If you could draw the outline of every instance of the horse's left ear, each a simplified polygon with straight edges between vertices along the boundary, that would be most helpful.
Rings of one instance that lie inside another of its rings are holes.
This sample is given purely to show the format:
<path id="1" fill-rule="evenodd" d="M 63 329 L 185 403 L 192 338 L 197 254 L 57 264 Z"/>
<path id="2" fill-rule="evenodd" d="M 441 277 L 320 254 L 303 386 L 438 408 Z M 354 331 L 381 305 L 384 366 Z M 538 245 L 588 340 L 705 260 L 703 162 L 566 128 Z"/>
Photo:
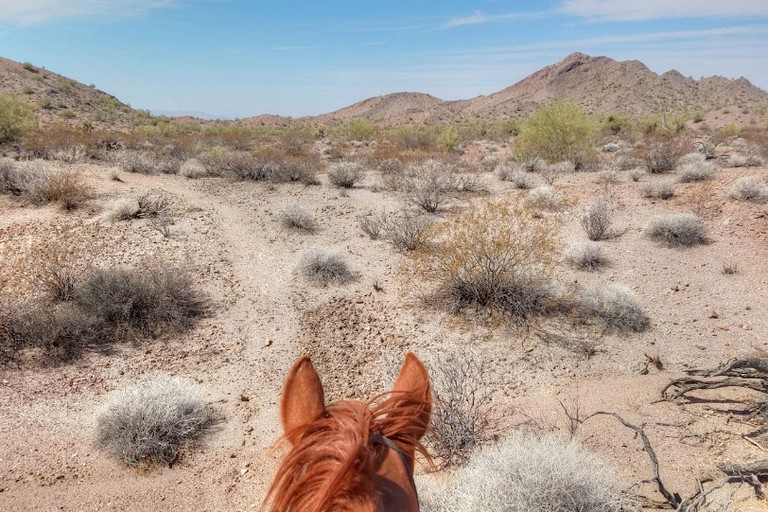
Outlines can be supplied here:
<path id="1" fill-rule="evenodd" d="M 397 397 L 398 393 L 408 393 L 415 399 L 413 403 L 406 402 L 405 407 L 413 409 L 408 413 L 414 420 L 413 424 L 415 437 L 419 440 L 427 430 L 430 420 L 432 405 L 432 398 L 429 377 L 425 367 L 421 360 L 411 352 L 408 351 L 402 368 L 393 388 L 393 397 Z"/>
<path id="2" fill-rule="evenodd" d="M 320 378 L 309 357 L 305 355 L 295 362 L 286 379 L 281 400 L 280 412 L 284 433 L 293 445 L 299 440 L 292 438 L 292 433 L 297 431 L 297 429 L 318 419 L 325 409 L 323 388 Z"/>

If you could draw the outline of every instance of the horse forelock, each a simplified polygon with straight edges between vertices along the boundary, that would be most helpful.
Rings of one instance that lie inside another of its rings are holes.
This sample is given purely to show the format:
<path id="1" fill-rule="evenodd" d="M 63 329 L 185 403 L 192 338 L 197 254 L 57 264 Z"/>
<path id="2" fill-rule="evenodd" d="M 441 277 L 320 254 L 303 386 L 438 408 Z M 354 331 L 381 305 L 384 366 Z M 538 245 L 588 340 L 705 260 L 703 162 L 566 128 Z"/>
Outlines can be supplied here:
<path id="1" fill-rule="evenodd" d="M 284 457 L 268 494 L 269 510 L 276 512 L 322 512 L 335 511 L 375 512 L 379 509 L 378 496 L 373 477 L 390 448 L 383 444 L 369 442 L 370 433 L 380 434 L 390 439 L 405 453 L 421 452 L 428 457 L 416 433 L 426 426 L 414 425 L 414 407 L 430 407 L 409 393 L 394 393 L 377 403 L 378 397 L 367 403 L 356 401 L 341 401 L 327 407 L 324 416 L 287 434 L 283 437 L 299 440 Z"/>

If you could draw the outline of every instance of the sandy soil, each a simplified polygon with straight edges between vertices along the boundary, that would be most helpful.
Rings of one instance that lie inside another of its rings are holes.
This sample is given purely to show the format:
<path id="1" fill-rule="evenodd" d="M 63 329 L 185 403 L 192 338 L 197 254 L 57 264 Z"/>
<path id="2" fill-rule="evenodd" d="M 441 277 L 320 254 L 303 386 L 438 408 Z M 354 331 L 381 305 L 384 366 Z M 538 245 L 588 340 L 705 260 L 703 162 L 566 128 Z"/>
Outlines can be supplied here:
<path id="1" fill-rule="evenodd" d="M 666 486 L 688 496 L 701 480 L 718 477 L 715 463 L 764 459 L 768 439 L 742 437 L 758 427 L 744 418 L 746 393 L 727 391 L 708 393 L 718 401 L 675 404 L 660 400 L 660 389 L 688 368 L 716 366 L 730 358 L 768 353 L 768 206 L 729 201 L 728 186 L 739 175 L 768 175 L 767 169 L 721 169 L 712 184 L 680 184 L 676 197 L 667 201 L 643 199 L 626 171 L 610 186 L 616 226 L 624 235 L 602 243 L 612 265 L 598 273 L 575 272 L 563 266 L 557 277 L 563 283 L 617 282 L 634 289 L 651 319 L 652 329 L 642 334 L 591 337 L 596 352 L 588 358 L 578 346 L 585 334 L 567 329 L 566 343 L 550 343 L 482 325 L 468 325 L 419 305 L 398 276 L 407 259 L 383 240 L 371 241 L 357 226 L 359 215 L 401 209 L 404 197 L 381 187 L 381 178 L 370 172 L 363 184 L 343 194 L 323 180 L 322 186 L 281 185 L 121 173 L 122 182 L 110 180 L 107 166 L 75 164 L 97 193 L 85 208 L 66 214 L 54 206 L 32 207 L 0 195 L 0 246 L 22 251 L 62 230 L 70 240 L 93 240 L 96 265 L 134 265 L 154 258 L 188 268 L 213 300 L 212 313 L 185 335 L 120 348 L 112 355 L 93 353 L 73 364 L 54 368 L 14 367 L 0 370 L 0 510 L 257 510 L 274 470 L 276 455 L 267 450 L 280 435 L 277 408 L 283 378 L 297 355 L 310 352 L 328 388 L 329 398 L 362 397 L 385 389 L 388 370 L 409 349 L 428 360 L 473 349 L 487 364 L 498 405 L 511 411 L 510 424 L 536 423 L 540 428 L 567 430 L 567 410 L 582 417 L 597 410 L 613 411 L 645 427 L 658 453 Z M 95 414 L 107 393 L 158 370 L 194 379 L 226 420 L 221 429 L 172 467 L 139 472 L 121 467 L 92 445 Z M 634 485 L 651 474 L 640 441 L 610 418 L 591 419 L 576 434 L 592 449 L 610 459 L 626 476 L 627 487 L 658 500 L 650 484 Z M 705 219 L 713 243 L 680 251 L 656 245 L 641 230 L 654 214 L 695 211 Z M 152 190 L 171 197 L 175 221 L 169 239 L 154 231 L 145 220 L 107 222 L 102 214 L 116 197 L 137 197 Z M 292 271 L 300 250 L 314 246 L 335 248 L 344 254 L 357 276 L 349 285 L 317 287 Z M 565 244 L 586 239 L 576 215 L 604 190 L 593 172 L 564 175 L 555 186 L 572 200 L 563 234 Z M 277 214 L 282 205 L 295 202 L 313 210 L 320 227 L 314 235 L 281 228 Z M 479 176 L 492 194 L 525 194 L 488 172 Z M 451 202 L 446 216 L 474 198 L 467 195 Z M 749 493 L 741 489 L 732 500 L 743 508 Z M 737 263 L 737 274 L 722 273 L 724 263 Z M 646 174 L 640 182 L 670 178 Z M 647 364 L 649 357 L 661 360 L 662 368 Z"/>

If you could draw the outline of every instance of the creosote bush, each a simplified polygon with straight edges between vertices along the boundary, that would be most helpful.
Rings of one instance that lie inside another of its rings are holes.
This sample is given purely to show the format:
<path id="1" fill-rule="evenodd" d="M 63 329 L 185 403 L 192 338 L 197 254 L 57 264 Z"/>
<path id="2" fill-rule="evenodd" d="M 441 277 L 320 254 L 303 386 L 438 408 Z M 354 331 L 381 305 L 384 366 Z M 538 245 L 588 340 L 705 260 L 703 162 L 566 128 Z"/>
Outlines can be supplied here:
<path id="1" fill-rule="evenodd" d="M 333 164 L 327 171 L 328 178 L 331 184 L 338 188 L 351 188 L 365 177 L 365 169 L 361 164 L 352 162 Z"/>
<path id="2" fill-rule="evenodd" d="M 575 440 L 565 440 L 551 435 L 536 437 L 516 434 L 492 446 L 488 446 L 474 456 L 466 467 L 455 473 L 450 481 L 446 482 L 427 475 L 417 478 L 421 508 L 425 512 L 468 512 L 472 511 L 497 512 L 627 512 L 636 510 L 620 491 L 620 483 L 616 470 L 588 452 Z"/>
<path id="3" fill-rule="evenodd" d="M 330 284 L 344 284 L 352 280 L 353 276 L 351 270 L 343 257 L 340 253 L 326 249 L 318 248 L 311 248 L 302 252 L 299 257 L 296 267 L 297 272 L 301 275 L 319 284 L 325 285 Z"/>
<path id="4" fill-rule="evenodd" d="M 154 465 L 172 465 L 193 444 L 199 442 L 204 435 L 212 431 L 222 419 L 203 400 L 193 382 L 164 374 L 156 374 L 125 388 L 112 392 L 97 417 L 95 433 L 97 445 L 106 451 L 116 460 L 130 467 L 144 467 Z"/>
<path id="5" fill-rule="evenodd" d="M 538 109 L 527 119 L 522 124 L 519 137 L 515 143 L 515 151 L 523 158 L 534 156 L 540 156 L 549 162 L 568 161 L 573 162 L 578 170 L 589 158 L 589 154 L 593 149 L 593 137 L 596 127 L 576 105 L 569 103 L 554 103 Z"/>
<path id="6" fill-rule="evenodd" d="M 586 317 L 598 319 L 604 323 L 607 328 L 621 332 L 644 332 L 650 325 L 649 319 L 640 306 L 634 293 L 627 287 L 616 284 L 598 284 L 585 289 L 577 300 L 577 310 Z"/>
<path id="7" fill-rule="evenodd" d="M 309 232 L 315 231 L 317 228 L 317 224 L 312 213 L 299 204 L 290 204 L 282 207 L 279 212 L 278 216 L 279 220 L 283 227 L 292 228 Z"/>
<path id="8" fill-rule="evenodd" d="M 0 92 L 0 144 L 19 140 L 34 131 L 36 127 L 36 122 L 34 113 L 30 104 L 24 100 Z"/>
<path id="9" fill-rule="evenodd" d="M 645 228 L 645 232 L 651 239 L 664 244 L 670 247 L 687 247 L 702 244 L 706 244 L 708 240 L 705 227 L 703 223 L 696 215 L 689 213 L 682 213 L 680 214 L 670 214 L 653 218 L 649 222 Z"/>
<path id="10" fill-rule="evenodd" d="M 736 200 L 755 203 L 763 203 L 768 202 L 768 185 L 758 176 L 745 176 L 735 180 L 730 189 L 729 193 L 730 197 Z"/>
<path id="11" fill-rule="evenodd" d="M 499 200 L 488 200 L 472 205 L 464 212 L 435 225 L 435 248 L 418 254 L 415 269 L 417 280 L 432 284 L 432 297 L 439 304 L 454 312 L 478 308 L 494 316 L 499 316 L 513 326 L 524 326 L 535 316 L 549 312 L 553 305 L 548 279 L 560 249 L 558 239 L 560 219 L 552 215 L 542 216 L 533 208 L 513 199 Z"/>

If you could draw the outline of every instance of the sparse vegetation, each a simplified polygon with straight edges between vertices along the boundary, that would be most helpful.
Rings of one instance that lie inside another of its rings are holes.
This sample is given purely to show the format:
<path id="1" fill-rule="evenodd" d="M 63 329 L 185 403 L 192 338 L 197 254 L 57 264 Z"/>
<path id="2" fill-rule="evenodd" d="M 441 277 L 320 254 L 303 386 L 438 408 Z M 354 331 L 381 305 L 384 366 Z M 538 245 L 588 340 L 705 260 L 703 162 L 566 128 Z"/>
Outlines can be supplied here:
<path id="1" fill-rule="evenodd" d="M 604 198 L 601 198 L 596 201 L 580 214 L 579 220 L 587 235 L 590 240 L 595 241 L 604 240 L 612 236 L 612 234 L 609 229 L 611 224 L 611 219 L 608 201 Z"/>
<path id="2" fill-rule="evenodd" d="M 382 234 L 386 227 L 387 217 L 383 211 L 382 213 L 378 214 L 364 216 L 359 218 L 359 225 L 362 231 L 369 236 L 370 240 L 377 240 Z"/>
<path id="3" fill-rule="evenodd" d="M 526 198 L 527 204 L 533 208 L 543 210 L 558 210 L 562 204 L 562 201 L 558 193 L 554 187 L 547 185 L 545 186 L 540 186 L 530 190 Z"/>
<path id="4" fill-rule="evenodd" d="M 708 180 L 712 178 L 717 170 L 716 163 L 705 161 L 705 157 L 697 153 L 692 153 L 682 158 L 676 170 L 679 181 L 684 183 L 697 182 Z"/>
<path id="5" fill-rule="evenodd" d="M 325 285 L 330 284 L 344 284 L 352 280 L 353 276 L 345 260 L 341 254 L 327 249 L 317 248 L 312 248 L 304 251 L 300 254 L 296 267 L 297 272 L 301 275 L 319 284 Z"/>
<path id="6" fill-rule="evenodd" d="M 12 160 L 0 159 L 0 193 L 15 196 L 35 204 L 41 204 L 55 202 L 60 204 L 63 209 L 68 210 L 75 209 L 90 197 L 92 193 L 91 187 L 86 184 L 79 172 L 68 169 L 59 170 L 39 161 L 16 164 Z"/>
<path id="7" fill-rule="evenodd" d="M 663 181 L 642 183 L 639 188 L 641 196 L 645 198 L 658 198 L 664 200 L 674 197 L 676 187 L 676 183 L 670 180 Z"/>
<path id="8" fill-rule="evenodd" d="M 331 184 L 338 188 L 351 188 L 365 177 L 365 168 L 360 164 L 352 162 L 333 164 L 328 170 L 328 178 Z"/>
<path id="9" fill-rule="evenodd" d="M 581 270 L 594 271 L 606 266 L 608 262 L 605 256 L 601 244 L 592 242 L 574 244 L 569 250 L 566 256 L 568 260 L 576 269 Z"/>
<path id="10" fill-rule="evenodd" d="M 531 175 L 520 168 L 503 164 L 496 167 L 495 171 L 500 180 L 512 182 L 518 189 L 524 190 L 532 188 L 533 184 L 533 179 Z"/>
<path id="11" fill-rule="evenodd" d="M 511 200 L 487 200 L 471 206 L 468 210 L 437 225 L 435 249 L 420 257 L 416 269 L 419 278 L 433 285 L 432 296 L 436 303 L 454 312 L 478 308 L 494 316 L 498 315 L 511 325 L 525 325 L 535 317 L 549 311 L 552 306 L 548 280 L 558 249 L 559 220 L 554 216 L 539 217 L 533 208 Z"/>
<path id="12" fill-rule="evenodd" d="M 97 417 L 95 436 L 97 445 L 108 453 L 116 460 L 130 467 L 146 467 L 154 465 L 171 466 L 187 450 L 213 429 L 221 420 L 217 413 L 203 401 L 195 385 L 191 381 L 163 374 L 156 374 L 123 389 L 112 392 Z"/>
<path id="13" fill-rule="evenodd" d="M 413 203 L 428 212 L 434 213 L 441 207 L 450 191 L 456 189 L 457 185 L 452 169 L 434 159 L 420 164 L 411 164 L 405 171 L 399 187 L 405 192 Z"/>
<path id="14" fill-rule="evenodd" d="M 768 185 L 758 176 L 744 176 L 734 181 L 729 191 L 730 197 L 736 200 L 755 203 L 764 203 L 768 202 Z"/>
<path id="15" fill-rule="evenodd" d="M 623 512 L 635 509 L 620 491 L 620 484 L 616 471 L 588 452 L 574 440 L 569 441 L 550 435 L 535 437 L 516 434 L 502 441 L 498 445 L 485 448 L 471 459 L 468 465 L 456 474 L 451 482 L 432 481 L 428 475 L 418 480 L 419 494 L 424 512 L 463 512 L 474 511 L 495 512 L 569 512 L 578 511 L 601 512 Z"/>
<path id="16" fill-rule="evenodd" d="M 317 224 L 314 218 L 314 215 L 301 205 L 293 203 L 283 206 L 278 213 L 278 217 L 280 222 L 283 227 L 296 229 L 311 232 L 317 230 Z"/>
<path id="17" fill-rule="evenodd" d="M 602 321 L 607 328 L 621 332 L 642 332 L 649 328 L 650 324 L 648 317 L 640 306 L 634 293 L 627 287 L 616 284 L 598 284 L 584 290 L 577 300 L 577 308 L 581 314 L 588 318 L 596 318 Z"/>
<path id="18" fill-rule="evenodd" d="M 425 247 L 433 237 L 432 228 L 433 224 L 432 220 L 423 215 L 414 215 L 404 210 L 398 215 L 392 215 L 387 218 L 384 224 L 384 231 L 388 240 L 394 245 L 396 249 L 402 252 L 416 251 Z"/>
<path id="19" fill-rule="evenodd" d="M 466 464 L 472 452 L 480 446 L 489 442 L 497 434 L 500 411 L 493 407 L 492 392 L 493 384 L 487 364 L 476 354 L 471 350 L 463 352 L 460 356 L 439 357 L 429 364 L 434 403 L 431 425 L 431 452 L 438 457 L 444 467 Z"/>
<path id="20" fill-rule="evenodd" d="M 688 141 L 679 136 L 661 135 L 650 139 L 635 150 L 634 156 L 643 163 L 646 171 L 653 174 L 665 173 L 673 170 L 677 165 L 678 159 L 689 151 Z"/>
<path id="21" fill-rule="evenodd" d="M 688 247 L 707 243 L 708 239 L 705 227 L 703 223 L 696 215 L 688 213 L 670 214 L 653 218 L 648 224 L 645 229 L 645 233 L 652 239 L 662 243 L 670 247 Z"/>

